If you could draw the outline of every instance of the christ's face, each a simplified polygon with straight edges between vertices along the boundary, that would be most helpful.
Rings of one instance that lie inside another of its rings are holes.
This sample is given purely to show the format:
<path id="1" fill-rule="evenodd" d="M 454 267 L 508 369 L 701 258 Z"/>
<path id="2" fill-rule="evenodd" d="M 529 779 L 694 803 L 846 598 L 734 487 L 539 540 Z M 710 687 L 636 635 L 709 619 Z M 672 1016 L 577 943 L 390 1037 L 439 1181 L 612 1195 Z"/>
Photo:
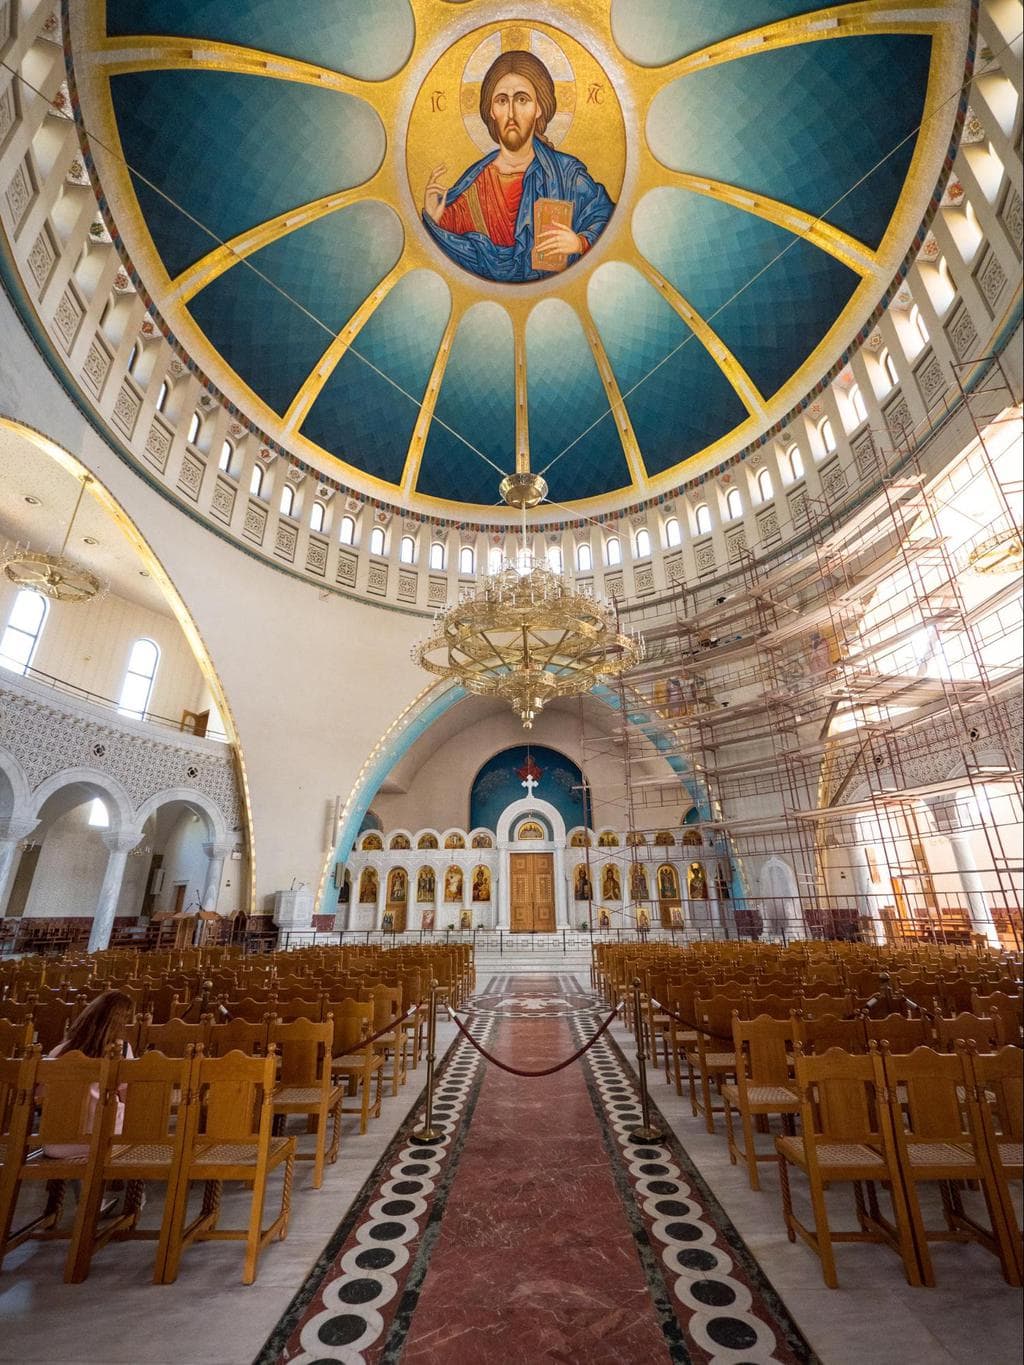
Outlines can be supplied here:
<path id="1" fill-rule="evenodd" d="M 519 151 L 532 137 L 539 112 L 535 90 L 531 82 L 523 76 L 511 73 L 501 78 L 495 87 L 490 106 L 490 114 L 498 140 L 508 151 Z"/>

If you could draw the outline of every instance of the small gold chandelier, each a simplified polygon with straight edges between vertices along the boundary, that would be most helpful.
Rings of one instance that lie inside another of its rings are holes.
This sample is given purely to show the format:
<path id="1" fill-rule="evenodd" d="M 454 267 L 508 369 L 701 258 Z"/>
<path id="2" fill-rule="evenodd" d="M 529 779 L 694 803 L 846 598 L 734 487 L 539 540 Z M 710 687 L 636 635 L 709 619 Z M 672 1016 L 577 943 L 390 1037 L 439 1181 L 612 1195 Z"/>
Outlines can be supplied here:
<path id="1" fill-rule="evenodd" d="M 7 580 L 20 588 L 37 592 L 55 601 L 73 603 L 89 601 L 102 594 L 104 587 L 100 580 L 84 566 L 67 556 L 65 552 L 87 485 L 93 481 L 87 473 L 82 478 L 78 497 L 59 552 L 55 554 L 18 548 L 6 556 L 0 565 Z"/>
<path id="2" fill-rule="evenodd" d="M 579 592 L 546 564 L 535 562 L 526 547 L 525 508 L 537 505 L 547 494 L 547 484 L 539 475 L 521 471 L 502 480 L 501 495 L 508 504 L 523 510 L 523 546 L 514 563 L 505 559 L 496 571 L 482 577 L 475 591 L 463 595 L 456 604 L 439 613 L 432 636 L 413 647 L 412 660 L 436 676 L 458 682 L 467 692 L 500 698 L 510 704 L 526 729 L 531 729 L 535 716 L 554 698 L 586 694 L 601 680 L 621 675 L 644 659 L 644 639 L 621 633 L 614 606 L 588 593 Z"/>

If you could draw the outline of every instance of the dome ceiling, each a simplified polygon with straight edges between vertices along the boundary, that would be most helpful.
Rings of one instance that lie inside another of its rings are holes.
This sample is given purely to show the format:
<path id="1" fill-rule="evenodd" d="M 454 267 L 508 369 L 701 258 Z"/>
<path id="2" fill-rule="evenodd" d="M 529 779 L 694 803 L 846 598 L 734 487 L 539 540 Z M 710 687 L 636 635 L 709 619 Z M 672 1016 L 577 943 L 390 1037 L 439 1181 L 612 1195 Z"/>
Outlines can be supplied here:
<path id="1" fill-rule="evenodd" d="M 970 6 L 857 0 L 820 9 L 792 0 L 599 0 L 500 6 L 480 0 L 109 0 L 69 7 L 71 65 L 81 126 L 113 228 L 165 327 L 218 389 L 274 441 L 364 491 L 407 506 L 494 505 L 498 478 L 519 462 L 545 474 L 555 503 L 642 501 L 734 453 L 795 404 L 832 364 L 877 307 L 914 238 L 944 160 L 965 58 Z M 513 145 L 539 110 L 531 164 L 520 180 Z M 508 131 L 482 115 L 525 98 Z M 538 222 L 549 254 L 533 240 Z"/>

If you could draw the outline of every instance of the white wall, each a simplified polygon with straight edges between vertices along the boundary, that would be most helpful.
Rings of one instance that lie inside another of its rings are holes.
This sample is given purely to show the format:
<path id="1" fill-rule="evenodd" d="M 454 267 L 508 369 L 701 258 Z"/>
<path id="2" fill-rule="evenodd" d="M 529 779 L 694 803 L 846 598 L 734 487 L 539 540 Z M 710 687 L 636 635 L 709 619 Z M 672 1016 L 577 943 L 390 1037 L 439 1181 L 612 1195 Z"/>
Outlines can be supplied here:
<path id="1" fill-rule="evenodd" d="M 108 859 L 108 851 L 102 840 L 101 830 L 87 825 L 91 799 L 56 817 L 40 836 L 41 847 L 24 914 L 28 917 L 70 916 L 91 918 L 94 914 Z M 117 914 L 135 916 L 140 910 L 149 863 L 147 857 L 128 858 Z"/>
<path id="2" fill-rule="evenodd" d="M 77 456 L 113 494 L 147 539 L 187 606 L 221 679 L 237 729 L 246 770 L 253 823 L 258 910 L 268 908 L 272 893 L 298 878 L 316 887 L 326 859 L 327 811 L 337 794 L 347 795 L 377 739 L 424 686 L 426 679 L 409 658 L 410 645 L 425 632 L 429 620 L 331 595 L 249 557 L 188 518 L 123 462 L 85 421 L 43 363 L 5 296 L 0 295 L 0 332 L 4 337 L 4 365 L 0 370 L 0 412 L 45 433 Z"/>
<path id="3" fill-rule="evenodd" d="M 200 710 L 205 688 L 202 674 L 176 619 L 111 594 L 87 604 L 50 603 L 31 667 L 107 699 L 118 699 L 132 646 L 141 636 L 153 639 L 161 652 L 149 711 L 176 721 L 184 710 Z M 0 582 L 0 626 L 5 625 L 18 590 L 5 579 Z"/>

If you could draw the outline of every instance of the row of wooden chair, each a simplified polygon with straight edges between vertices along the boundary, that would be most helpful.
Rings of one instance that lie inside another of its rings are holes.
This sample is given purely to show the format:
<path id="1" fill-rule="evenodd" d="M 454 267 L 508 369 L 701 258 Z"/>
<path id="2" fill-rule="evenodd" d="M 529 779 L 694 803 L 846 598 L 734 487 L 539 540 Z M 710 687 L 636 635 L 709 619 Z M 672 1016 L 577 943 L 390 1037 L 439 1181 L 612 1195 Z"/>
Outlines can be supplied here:
<path id="1" fill-rule="evenodd" d="M 819 1256 L 826 1285 L 838 1286 L 833 1245 L 838 1242 L 880 1242 L 898 1251 L 909 1284 L 934 1286 L 935 1276 L 929 1245 L 937 1241 L 977 1242 L 997 1255 L 1006 1282 L 1019 1287 L 1024 1275 L 1020 1230 L 1008 1182 L 1022 1180 L 1021 1051 L 1013 1046 L 983 1055 L 973 1045 L 945 1055 L 924 1047 L 900 1056 L 875 1047 L 867 1056 L 831 1049 L 819 1056 L 806 1056 L 798 1046 L 795 1058 L 796 1106 L 801 1130 L 775 1138 L 784 1217 L 790 1241 L 800 1236 Z M 856 1231 L 833 1231 L 826 1199 L 828 1187 L 841 1183 L 853 1185 L 858 1226 Z M 801 1170 L 808 1181 L 813 1226 L 807 1226 L 794 1212 L 789 1168 Z M 943 1227 L 927 1227 L 918 1191 L 923 1182 L 938 1182 L 942 1201 Z M 964 1181 L 978 1182 L 988 1214 L 987 1228 L 966 1212 L 963 1195 Z M 888 1189 L 892 1220 L 880 1213 L 877 1185 Z"/>
<path id="2" fill-rule="evenodd" d="M 184 1248 L 203 1240 L 242 1240 L 245 1244 L 243 1283 L 254 1282 L 260 1253 L 271 1240 L 285 1238 L 289 1220 L 296 1139 L 274 1133 L 277 1054 L 251 1058 L 235 1051 L 214 1059 L 193 1048 L 181 1059 L 152 1052 L 126 1061 L 113 1045 L 101 1060 L 74 1053 L 44 1059 L 36 1046 L 19 1059 L 0 1060 L 0 1112 L 4 1120 L 3 1164 L 0 1168 L 0 1259 L 29 1237 L 70 1237 L 64 1280 L 75 1283 L 86 1278 L 93 1255 L 111 1240 L 157 1239 L 153 1279 L 160 1284 L 174 1281 Z M 253 1189 L 246 1226 L 226 1228 L 219 1223 L 223 1182 L 240 1182 Z M 43 1211 L 22 1228 L 11 1227 L 22 1186 L 43 1183 L 48 1191 Z M 164 1185 L 164 1204 L 159 1234 L 139 1227 L 144 1182 Z M 126 1191 L 121 1214 L 109 1219 L 100 1218 L 107 1181 L 124 1181 Z M 283 1167 L 280 1209 L 265 1227 L 263 1218 L 268 1176 Z M 69 1231 L 61 1227 L 66 1182 L 80 1181 L 77 1209 Z M 204 1187 L 201 1211 L 186 1224 L 190 1185 L 200 1180 Z"/>

